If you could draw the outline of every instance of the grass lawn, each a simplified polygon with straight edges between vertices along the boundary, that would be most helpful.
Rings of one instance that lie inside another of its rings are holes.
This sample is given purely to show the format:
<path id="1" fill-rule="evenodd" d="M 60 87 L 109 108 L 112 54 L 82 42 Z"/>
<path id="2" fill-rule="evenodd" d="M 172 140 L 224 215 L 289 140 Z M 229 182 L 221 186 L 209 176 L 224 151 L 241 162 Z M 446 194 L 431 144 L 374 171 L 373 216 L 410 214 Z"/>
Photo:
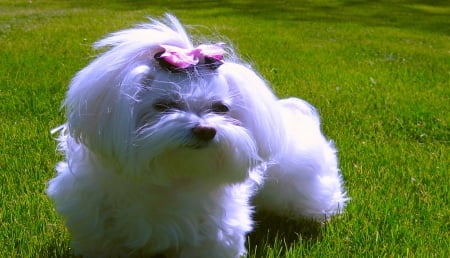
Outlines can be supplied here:
<path id="1" fill-rule="evenodd" d="M 258 227 L 249 237 L 250 257 L 450 257 L 450 249 L 450 2 L 418 0 L 412 1 L 322 1 L 291 0 L 231 1 L 128 1 L 122 0 L 98 1 L 0 0 L 0 257 L 70 257 L 69 235 L 44 192 L 47 180 L 54 175 L 53 165 L 61 158 L 55 151 L 56 144 L 49 132 L 65 120 L 59 108 L 71 77 L 91 60 L 95 54 L 90 45 L 108 33 L 144 22 L 149 15 L 159 17 L 166 11 L 174 12 L 184 24 L 201 25 L 190 27 L 194 33 L 203 34 L 233 42 L 241 56 L 255 66 L 270 82 L 279 96 L 298 96 L 312 103 L 321 113 L 325 133 L 335 141 L 339 150 L 340 164 L 349 194 L 352 198 L 344 214 L 319 227 L 306 221 L 292 222 L 262 214 L 257 215 Z"/>

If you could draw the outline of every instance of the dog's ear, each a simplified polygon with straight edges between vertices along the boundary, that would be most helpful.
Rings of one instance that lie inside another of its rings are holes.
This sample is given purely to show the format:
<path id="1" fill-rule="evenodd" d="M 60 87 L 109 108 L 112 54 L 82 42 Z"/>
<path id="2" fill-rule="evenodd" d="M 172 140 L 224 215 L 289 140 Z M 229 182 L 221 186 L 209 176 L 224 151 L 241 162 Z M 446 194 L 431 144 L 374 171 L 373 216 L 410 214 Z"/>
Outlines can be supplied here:
<path id="1" fill-rule="evenodd" d="M 182 26 L 176 18 L 170 15 L 166 15 L 166 20 L 162 21 L 154 20 L 150 23 L 114 33 L 94 44 L 94 48 L 109 48 L 74 77 L 70 85 L 64 104 L 66 111 L 68 128 L 71 136 L 91 149 L 109 157 L 127 157 L 122 153 L 117 153 L 127 146 L 131 146 L 135 123 L 133 115 L 133 108 L 136 94 L 157 69 L 157 63 L 154 59 L 154 55 L 161 50 L 161 44 L 168 44 L 187 47 L 192 45 Z"/>
<path id="2" fill-rule="evenodd" d="M 233 95 L 242 103 L 241 107 L 246 114 L 239 118 L 245 128 L 249 130 L 257 143 L 259 150 L 259 155 L 266 159 L 278 152 L 279 144 L 282 138 L 280 128 L 282 128 L 280 114 L 278 110 L 279 108 L 276 97 L 263 79 L 250 68 L 244 65 L 233 63 L 225 62 L 218 70 L 221 75 L 225 78 L 231 90 Z"/>
<path id="3" fill-rule="evenodd" d="M 130 143 L 134 128 L 133 107 L 136 100 L 132 98 L 139 90 L 139 85 L 143 78 L 149 73 L 150 67 L 143 65 L 130 68 L 125 65 L 108 71 L 105 69 L 110 69 L 103 59 L 98 59 L 79 72 L 72 81 L 64 104 L 66 108 L 66 112 L 68 128 L 71 136 L 88 147 L 92 150 L 109 157 L 120 157 L 124 153 L 116 153 L 124 151 L 123 148 Z"/>

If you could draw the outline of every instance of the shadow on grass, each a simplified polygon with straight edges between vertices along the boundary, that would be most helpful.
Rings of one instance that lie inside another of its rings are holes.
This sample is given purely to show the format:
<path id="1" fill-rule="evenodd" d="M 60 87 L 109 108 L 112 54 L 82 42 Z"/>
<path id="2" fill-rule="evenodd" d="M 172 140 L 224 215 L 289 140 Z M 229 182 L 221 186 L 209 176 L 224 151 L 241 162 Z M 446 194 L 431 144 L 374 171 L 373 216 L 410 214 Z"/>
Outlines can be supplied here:
<path id="1" fill-rule="evenodd" d="M 294 245 L 301 244 L 304 249 L 308 249 L 310 246 L 321 238 L 321 233 L 322 225 L 318 223 L 308 220 L 295 221 L 267 213 L 259 212 L 255 215 L 255 229 L 249 234 L 247 247 L 250 253 L 250 256 L 257 257 L 264 257 L 267 253 L 268 248 L 276 249 L 279 255 L 284 256 L 287 249 Z M 60 258 L 81 258 L 74 255 L 71 249 L 68 241 L 58 244 L 50 243 L 41 249 L 37 257 Z M 160 258 L 163 256 L 154 256 L 154 258 Z"/>
<path id="2" fill-rule="evenodd" d="M 106 8 L 118 11 L 135 10 L 143 10 L 147 8 L 158 9 L 162 12 L 179 12 L 189 11 L 189 15 L 195 16 L 199 13 L 203 16 L 248 16 L 270 20 L 298 21 L 332 23 L 353 23 L 371 26 L 379 26 L 394 27 L 439 33 L 450 34 L 450 2 L 441 0 L 403 0 L 394 2 L 390 1 L 350 0 L 336 1 L 309 1 L 287 0 L 280 2 L 269 0 L 242 0 L 238 1 L 222 0 L 184 0 L 176 1 L 156 0 L 152 1 L 142 0 L 126 0 L 90 1 L 70 1 L 71 7 L 84 8 Z"/>
<path id="3" fill-rule="evenodd" d="M 258 212 L 255 215 L 255 228 L 248 237 L 248 248 L 251 254 L 255 257 L 264 257 L 267 248 L 277 249 L 278 254 L 284 258 L 286 250 L 293 246 L 300 244 L 302 245 L 304 249 L 308 249 L 311 245 L 321 239 L 322 224 L 316 222 L 311 220 L 293 220 L 267 213 L 262 212 Z M 280 240 L 282 245 L 280 247 Z"/>

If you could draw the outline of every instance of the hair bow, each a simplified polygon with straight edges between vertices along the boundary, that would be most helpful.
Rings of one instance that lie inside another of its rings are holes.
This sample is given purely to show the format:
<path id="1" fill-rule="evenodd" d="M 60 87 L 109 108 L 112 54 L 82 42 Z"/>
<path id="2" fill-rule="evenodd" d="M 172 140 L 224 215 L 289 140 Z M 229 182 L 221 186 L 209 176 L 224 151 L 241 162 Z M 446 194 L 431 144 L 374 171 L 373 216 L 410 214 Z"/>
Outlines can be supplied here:
<path id="1" fill-rule="evenodd" d="M 173 46 L 167 45 L 160 45 L 165 50 L 157 53 L 154 57 L 160 64 L 163 67 L 167 68 L 171 71 L 176 72 L 186 70 L 193 67 L 202 66 L 202 65 L 214 70 L 223 64 L 223 54 L 225 54 L 225 50 L 223 48 L 223 43 L 220 43 L 211 45 L 202 44 L 195 48 L 191 49 L 185 49 Z"/>

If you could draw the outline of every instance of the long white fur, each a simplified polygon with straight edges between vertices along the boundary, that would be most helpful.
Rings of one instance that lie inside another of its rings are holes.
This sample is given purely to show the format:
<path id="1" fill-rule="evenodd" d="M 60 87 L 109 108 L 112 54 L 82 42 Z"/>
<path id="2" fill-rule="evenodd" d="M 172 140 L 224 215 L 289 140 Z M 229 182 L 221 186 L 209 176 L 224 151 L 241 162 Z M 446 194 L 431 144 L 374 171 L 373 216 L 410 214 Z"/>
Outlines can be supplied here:
<path id="1" fill-rule="evenodd" d="M 257 194 L 254 200 L 256 207 L 295 218 L 308 217 L 321 221 L 343 210 L 347 198 L 343 188 L 334 147 L 321 133 L 319 116 L 313 107 L 299 99 L 278 100 L 262 78 L 247 65 L 235 61 L 236 57 L 232 56 L 216 70 L 196 75 L 171 73 L 161 68 L 153 58 L 163 44 L 186 48 L 193 48 L 191 40 L 175 17 L 168 15 L 164 21 L 151 20 L 151 23 L 115 33 L 95 44 L 97 48 L 110 47 L 107 51 L 79 72 L 72 81 L 64 103 L 67 114 L 67 123 L 60 128 L 59 147 L 66 159 L 57 165 L 57 176 L 49 182 L 47 192 L 71 233 L 74 252 L 85 257 L 134 257 L 163 254 L 169 257 L 239 257 L 246 254 L 245 239 L 253 224 L 251 198 Z M 214 127 L 217 133 L 210 143 L 193 149 L 192 128 L 199 124 Z M 159 113 L 153 109 L 153 104 L 162 99 L 175 99 L 184 105 L 178 110 L 167 113 Z M 215 114 L 207 108 L 216 101 L 226 104 L 230 110 L 227 114 Z"/>

